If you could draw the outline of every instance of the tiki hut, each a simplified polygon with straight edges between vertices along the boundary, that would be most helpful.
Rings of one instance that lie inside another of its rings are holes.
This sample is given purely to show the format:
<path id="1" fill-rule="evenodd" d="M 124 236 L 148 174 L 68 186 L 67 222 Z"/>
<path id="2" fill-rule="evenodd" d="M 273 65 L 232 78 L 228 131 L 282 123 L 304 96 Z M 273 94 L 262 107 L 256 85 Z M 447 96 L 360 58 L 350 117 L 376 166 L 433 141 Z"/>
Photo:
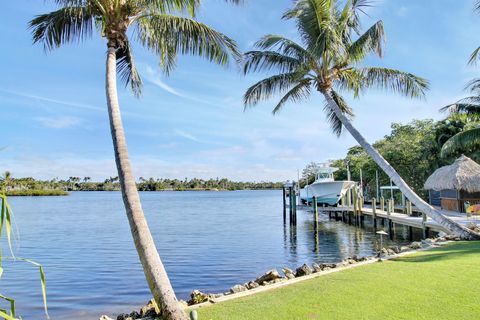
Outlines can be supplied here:
<path id="1" fill-rule="evenodd" d="M 453 164 L 439 168 L 429 177 L 425 183 L 424 188 L 430 192 L 430 202 L 433 204 L 440 204 L 442 209 L 461 212 L 465 212 L 468 207 L 475 204 L 480 204 L 480 165 L 466 156 L 462 155 Z M 439 203 L 435 201 L 435 193 L 440 199 Z"/>

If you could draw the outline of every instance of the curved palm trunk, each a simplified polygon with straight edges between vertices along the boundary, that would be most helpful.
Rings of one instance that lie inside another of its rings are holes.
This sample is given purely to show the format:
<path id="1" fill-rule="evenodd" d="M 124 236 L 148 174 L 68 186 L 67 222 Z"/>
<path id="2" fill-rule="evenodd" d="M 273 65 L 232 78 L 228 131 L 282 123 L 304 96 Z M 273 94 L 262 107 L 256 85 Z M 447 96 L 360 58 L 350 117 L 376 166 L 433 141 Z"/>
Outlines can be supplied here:
<path id="1" fill-rule="evenodd" d="M 400 176 L 396 171 L 381 155 L 372 145 L 368 143 L 360 133 L 345 116 L 335 101 L 332 97 L 331 92 L 328 90 L 322 93 L 325 97 L 329 106 L 340 120 L 344 126 L 357 141 L 366 151 L 369 155 L 392 180 L 395 184 L 412 203 L 421 211 L 438 223 L 455 234 L 465 239 L 480 239 L 480 235 L 458 224 L 442 214 L 440 210 L 434 208 L 417 195 Z"/>
<path id="2" fill-rule="evenodd" d="M 114 46 L 108 46 L 106 74 L 106 92 L 109 118 L 116 162 L 123 200 L 135 245 L 150 289 L 158 305 L 161 309 L 162 316 L 170 320 L 186 320 L 187 316 L 183 311 L 178 303 L 168 277 L 161 260 L 152 237 L 142 209 L 131 166 L 128 156 L 127 146 L 118 101 L 116 83 L 116 51 Z"/>

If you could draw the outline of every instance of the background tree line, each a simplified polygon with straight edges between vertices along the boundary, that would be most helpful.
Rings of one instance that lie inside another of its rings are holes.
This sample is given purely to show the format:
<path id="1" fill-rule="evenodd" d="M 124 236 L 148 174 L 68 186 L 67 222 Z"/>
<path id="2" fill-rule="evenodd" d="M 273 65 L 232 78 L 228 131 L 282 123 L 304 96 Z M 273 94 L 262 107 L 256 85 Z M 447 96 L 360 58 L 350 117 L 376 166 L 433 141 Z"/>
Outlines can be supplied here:
<path id="1" fill-rule="evenodd" d="M 3 175 L 0 181 L 0 186 L 5 189 L 7 193 L 14 194 L 19 191 L 46 190 L 77 191 L 115 191 L 120 190 L 119 177 L 109 177 L 103 181 L 95 182 L 89 177 L 77 177 L 73 176 L 66 179 L 37 180 L 31 177 L 19 178 L 12 177 L 11 173 L 7 171 Z M 283 182 L 237 182 L 224 178 L 208 179 L 208 180 L 196 178 L 188 179 L 178 179 L 146 178 L 140 177 L 137 186 L 140 191 L 166 191 L 171 190 L 175 191 L 192 190 L 218 190 L 277 189 L 282 188 Z"/>

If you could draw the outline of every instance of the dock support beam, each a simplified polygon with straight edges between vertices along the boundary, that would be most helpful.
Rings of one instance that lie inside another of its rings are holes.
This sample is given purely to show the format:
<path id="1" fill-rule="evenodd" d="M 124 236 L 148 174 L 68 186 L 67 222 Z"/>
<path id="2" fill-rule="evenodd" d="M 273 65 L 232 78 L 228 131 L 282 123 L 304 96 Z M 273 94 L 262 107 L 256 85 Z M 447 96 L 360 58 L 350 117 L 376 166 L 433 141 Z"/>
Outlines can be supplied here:
<path id="1" fill-rule="evenodd" d="M 284 185 L 282 189 L 283 199 L 283 223 L 286 224 L 286 189 Z"/>
<path id="2" fill-rule="evenodd" d="M 391 239 L 393 239 L 393 223 L 391 219 L 392 207 L 393 207 L 392 204 L 393 203 L 392 200 L 387 200 L 387 215 L 388 219 L 387 219 L 389 234 Z"/>
<path id="3" fill-rule="evenodd" d="M 315 229 L 317 229 L 318 221 L 318 207 L 317 198 L 315 197 L 314 196 L 312 200 L 313 202 L 313 207 L 314 219 L 314 223 Z"/>
<path id="4" fill-rule="evenodd" d="M 424 213 L 422 213 L 422 235 L 423 239 L 425 239 L 429 237 L 429 229 L 426 225 L 427 221 L 427 215 Z"/>
<path id="5" fill-rule="evenodd" d="M 377 228 L 377 224 L 376 211 L 376 199 L 374 198 L 372 198 L 372 209 L 373 221 L 373 225 L 375 229 Z"/>

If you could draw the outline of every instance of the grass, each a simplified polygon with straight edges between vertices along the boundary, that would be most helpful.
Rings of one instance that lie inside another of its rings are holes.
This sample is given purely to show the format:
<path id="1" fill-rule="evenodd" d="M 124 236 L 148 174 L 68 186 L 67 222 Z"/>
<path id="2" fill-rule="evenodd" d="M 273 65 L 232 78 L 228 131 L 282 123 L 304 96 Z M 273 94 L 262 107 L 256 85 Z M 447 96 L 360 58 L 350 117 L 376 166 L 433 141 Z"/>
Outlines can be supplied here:
<path id="1" fill-rule="evenodd" d="M 273 290 L 199 309 L 199 320 L 237 319 L 247 320 L 272 319 L 426 319 L 478 319 L 480 315 L 480 242 L 460 242 L 429 251 L 421 252 L 394 260 L 362 266 Z"/>
<path id="2" fill-rule="evenodd" d="M 10 190 L 6 192 L 7 197 L 8 196 L 65 196 L 69 194 L 68 192 L 61 190 Z"/>

